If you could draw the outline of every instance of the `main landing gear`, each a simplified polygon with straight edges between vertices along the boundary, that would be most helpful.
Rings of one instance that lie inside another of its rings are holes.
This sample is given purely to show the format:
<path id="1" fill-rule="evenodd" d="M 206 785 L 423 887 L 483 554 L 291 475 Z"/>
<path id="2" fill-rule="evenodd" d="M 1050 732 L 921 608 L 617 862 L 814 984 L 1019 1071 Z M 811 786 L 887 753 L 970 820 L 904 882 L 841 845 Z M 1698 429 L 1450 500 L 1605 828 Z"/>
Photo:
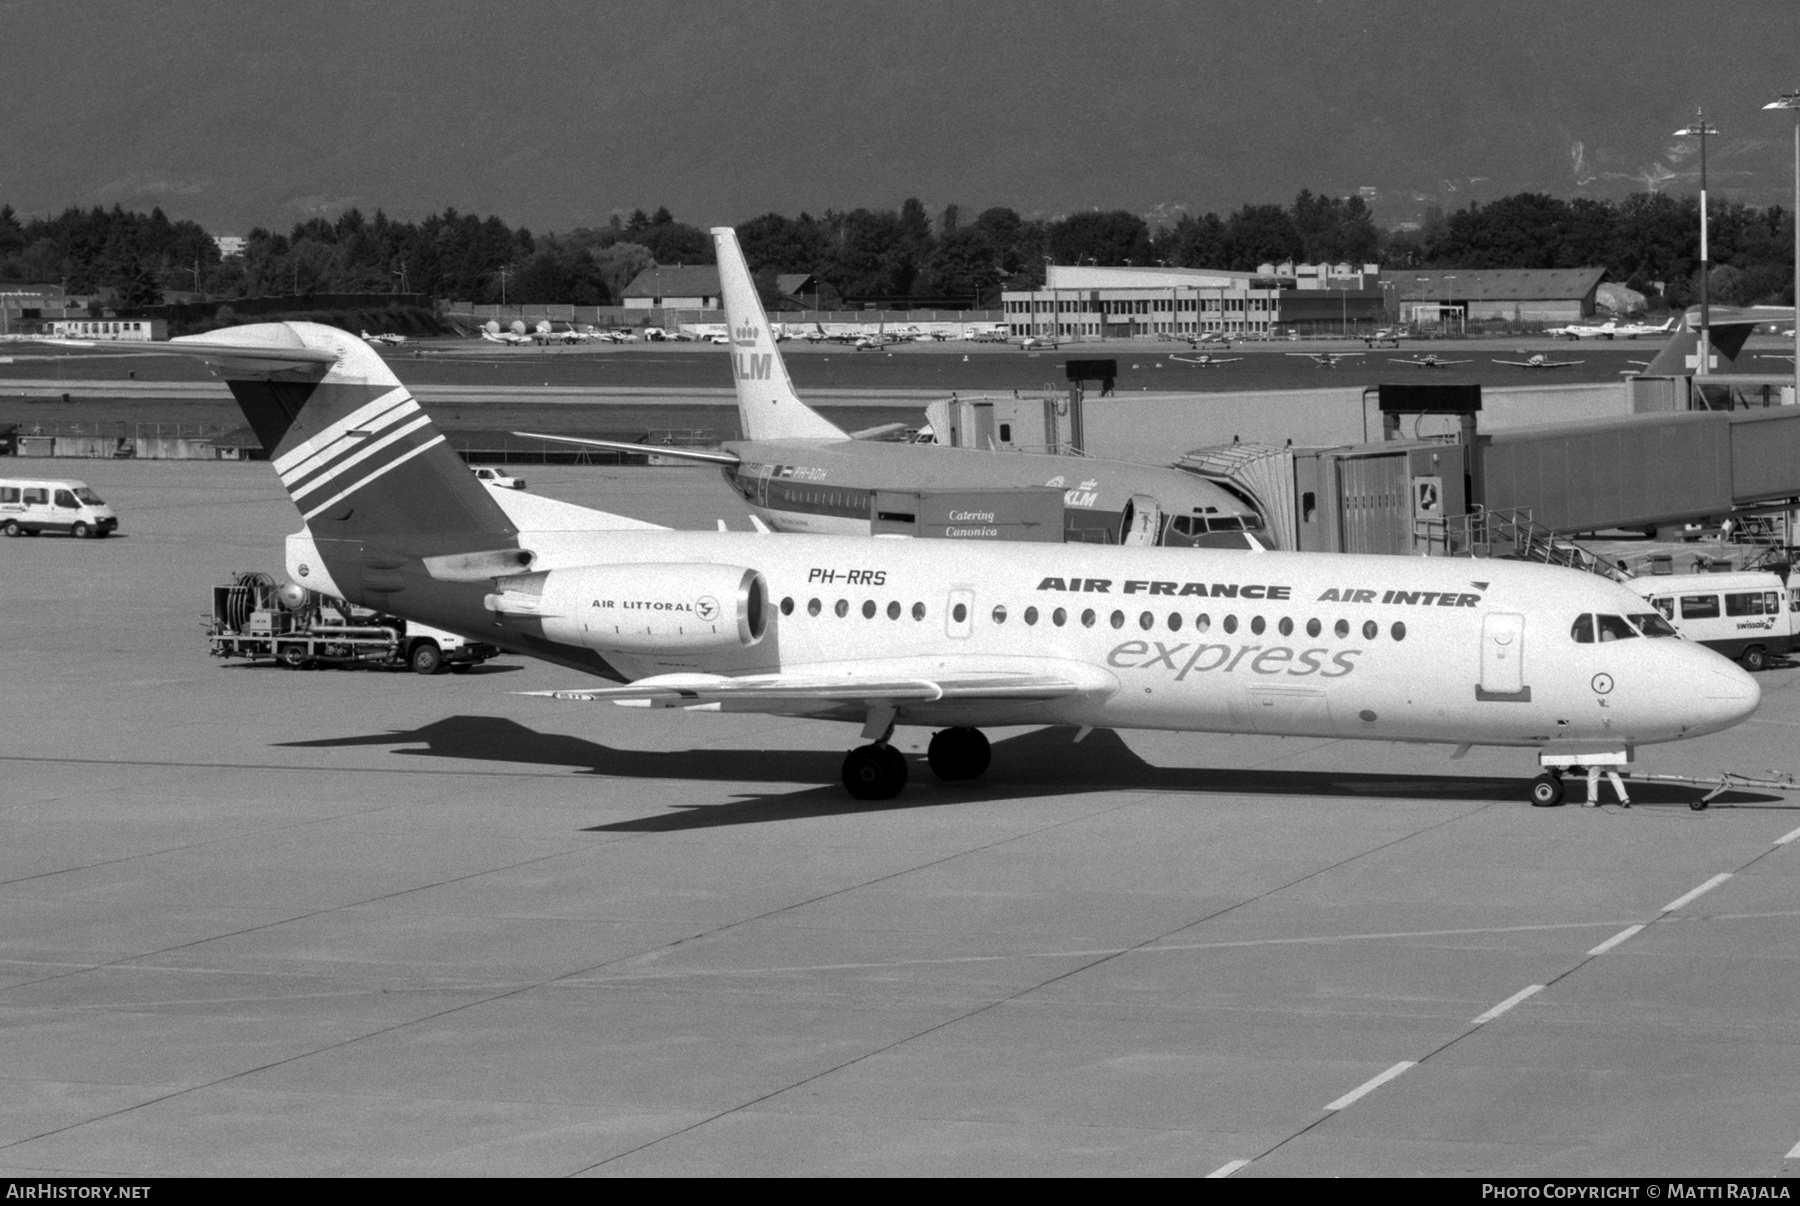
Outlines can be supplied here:
<path id="1" fill-rule="evenodd" d="M 886 800 L 898 795 L 908 782 L 909 772 L 906 757 L 888 743 L 892 728 L 890 722 L 883 733 L 877 728 L 878 740 L 847 753 L 842 770 L 842 782 L 851 795 L 859 800 Z M 944 781 L 965 781 L 979 778 L 991 762 L 991 745 L 981 731 L 971 728 L 950 728 L 934 734 L 928 747 L 927 760 L 935 776 Z M 864 736 L 871 735 L 866 726 Z"/>
<path id="2" fill-rule="evenodd" d="M 881 800 L 893 798 L 904 788 L 908 779 L 908 768 L 904 755 L 883 741 L 858 747 L 847 754 L 842 767 L 842 782 L 853 797 L 863 800 Z"/>

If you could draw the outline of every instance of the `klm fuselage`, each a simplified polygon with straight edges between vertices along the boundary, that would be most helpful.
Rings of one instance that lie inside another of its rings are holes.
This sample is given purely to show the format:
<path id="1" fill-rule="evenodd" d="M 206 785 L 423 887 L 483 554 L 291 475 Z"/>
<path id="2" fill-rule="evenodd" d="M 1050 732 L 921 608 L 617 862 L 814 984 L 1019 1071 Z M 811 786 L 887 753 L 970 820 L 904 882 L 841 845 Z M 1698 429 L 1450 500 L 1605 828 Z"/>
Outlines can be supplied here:
<path id="1" fill-rule="evenodd" d="M 1253 510 L 1216 484 L 1181 470 L 1110 460 L 869 441 L 737 441 L 724 446 L 743 460 L 723 472 L 727 482 L 749 507 L 778 531 L 830 535 L 870 535 L 877 517 L 879 496 L 887 492 L 937 492 L 1047 489 L 1061 492 L 1062 526 L 1050 539 L 1081 543 L 1120 543 L 1128 504 L 1135 498 L 1152 500 L 1163 516 L 1208 519 L 1220 530 L 1193 536 L 1190 542 L 1207 547 L 1246 548 L 1243 527 L 1260 527 Z M 1190 544 L 1189 537 L 1164 537 Z"/>

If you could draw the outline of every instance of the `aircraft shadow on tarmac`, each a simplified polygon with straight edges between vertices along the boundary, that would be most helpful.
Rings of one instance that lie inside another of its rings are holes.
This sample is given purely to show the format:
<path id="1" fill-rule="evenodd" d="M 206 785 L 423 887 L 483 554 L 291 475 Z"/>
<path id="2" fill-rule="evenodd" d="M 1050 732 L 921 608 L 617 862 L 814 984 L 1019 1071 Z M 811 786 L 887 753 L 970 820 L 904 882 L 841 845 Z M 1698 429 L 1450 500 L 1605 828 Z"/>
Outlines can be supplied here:
<path id="1" fill-rule="evenodd" d="M 1153 767 L 1111 731 L 1096 731 L 1077 744 L 1073 727 L 1045 728 L 994 742 L 992 768 L 975 783 L 938 782 L 920 757 L 911 757 L 912 781 L 900 798 L 870 803 L 849 798 L 838 784 L 842 755 L 836 751 L 739 749 L 640 751 L 613 748 L 580 737 L 535 731 L 506 718 L 456 715 L 412 730 L 286 743 L 287 748 L 341 748 L 365 746 L 423 746 L 394 750 L 397 755 L 565 768 L 602 777 L 782 784 L 817 782 L 821 787 L 741 797 L 717 804 L 677 805 L 677 811 L 592 827 L 596 832 L 659 832 L 891 810 L 952 803 L 972 803 L 1112 790 L 1472 801 L 1525 801 L 1523 777 Z M 1634 805 L 1686 807 L 1701 794 L 1700 789 L 1673 784 L 1632 783 Z M 1714 804 L 1777 802 L 1776 796 L 1731 791 Z M 1570 803 L 1582 798 L 1583 782 L 1569 781 Z"/>

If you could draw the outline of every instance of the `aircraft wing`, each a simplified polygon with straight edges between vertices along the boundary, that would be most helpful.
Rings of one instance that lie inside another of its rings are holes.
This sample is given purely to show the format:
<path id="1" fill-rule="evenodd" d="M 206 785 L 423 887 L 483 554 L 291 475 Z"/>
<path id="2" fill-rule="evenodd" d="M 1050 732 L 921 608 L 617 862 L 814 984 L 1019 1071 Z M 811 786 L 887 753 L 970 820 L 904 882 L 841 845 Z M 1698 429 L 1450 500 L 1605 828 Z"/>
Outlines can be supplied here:
<path id="1" fill-rule="evenodd" d="M 871 440 L 886 435 L 905 430 L 907 426 L 905 423 L 894 422 L 863 429 L 850 433 L 851 438 L 857 440 Z"/>
<path id="2" fill-rule="evenodd" d="M 641 701 L 670 708 L 729 701 L 782 703 L 812 701 L 836 703 L 878 702 L 897 703 L 1005 700 L 1022 702 L 1047 701 L 1085 693 L 1109 693 L 1117 687 L 1116 678 L 1095 668 L 1071 666 L 1064 670 L 943 670 L 915 675 L 903 673 L 782 673 L 732 677 L 702 674 L 674 674 L 649 677 L 628 685 L 520 693 L 569 701 L 633 703 Z"/>
<path id="3" fill-rule="evenodd" d="M 634 454 L 645 454 L 683 459 L 704 463 L 732 466 L 742 464 L 738 455 L 724 451 L 632 443 L 591 438 L 516 431 L 511 434 L 521 437 Z"/>

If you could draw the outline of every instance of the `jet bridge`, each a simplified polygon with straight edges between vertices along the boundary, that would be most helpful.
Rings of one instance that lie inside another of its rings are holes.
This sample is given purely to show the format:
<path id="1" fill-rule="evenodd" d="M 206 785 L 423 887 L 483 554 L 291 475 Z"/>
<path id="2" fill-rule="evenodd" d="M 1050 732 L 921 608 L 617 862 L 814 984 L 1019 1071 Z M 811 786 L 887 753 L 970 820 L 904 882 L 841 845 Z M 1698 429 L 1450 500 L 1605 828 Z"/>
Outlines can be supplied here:
<path id="1" fill-rule="evenodd" d="M 1800 405 L 1743 410 L 1645 414 L 1514 429 L 1473 437 L 1466 423 L 1460 435 L 1441 440 L 1387 441 L 1329 448 L 1286 448 L 1241 444 L 1190 452 L 1179 466 L 1230 484 L 1257 503 L 1286 548 L 1357 553 L 1454 553 L 1468 551 L 1450 534 L 1486 517 L 1511 515 L 1546 542 L 1557 534 L 1687 523 L 1800 499 Z"/>

